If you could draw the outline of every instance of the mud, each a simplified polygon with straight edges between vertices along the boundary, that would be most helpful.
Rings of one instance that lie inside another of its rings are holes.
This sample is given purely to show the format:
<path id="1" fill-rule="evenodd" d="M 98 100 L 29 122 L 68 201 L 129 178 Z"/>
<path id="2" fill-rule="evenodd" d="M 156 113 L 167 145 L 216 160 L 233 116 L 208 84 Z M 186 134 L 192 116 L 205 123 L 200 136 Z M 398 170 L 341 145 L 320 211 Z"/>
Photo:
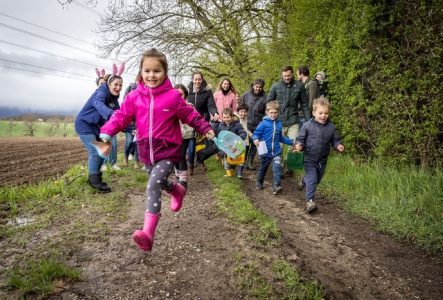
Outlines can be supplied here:
<path id="1" fill-rule="evenodd" d="M 248 238 L 242 228 L 227 221 L 216 209 L 214 195 L 207 178 L 200 172 L 191 178 L 188 197 L 181 213 L 172 213 L 168 208 L 169 202 L 165 201 L 153 251 L 149 253 L 140 252 L 131 240 L 131 233 L 141 226 L 145 204 L 143 193 L 129 195 L 126 199 L 130 205 L 127 221 L 120 223 L 114 220 L 106 242 L 89 240 L 81 246 L 81 250 L 72 254 L 69 264 L 82 269 L 83 281 L 67 286 L 60 287 L 49 299 L 240 299 L 249 297 L 239 287 L 234 276 L 234 256 L 251 250 L 244 241 Z M 276 219 L 282 233 L 282 245 L 272 254 L 282 256 L 299 269 L 305 278 L 318 280 L 325 289 L 327 299 L 440 299 L 443 292 L 443 271 L 441 254 L 433 257 L 413 246 L 405 244 L 388 235 L 376 232 L 368 222 L 345 212 L 335 203 L 318 197 L 319 211 L 311 215 L 305 214 L 303 193 L 296 190 L 294 180 L 286 177 L 283 181 L 284 195 L 272 196 L 270 181 L 265 181 L 265 191 L 255 190 L 255 174 L 248 170 L 242 183 L 246 193 L 254 204 L 268 215 Z M 86 152 L 77 138 L 52 138 L 42 139 L 22 138 L 18 139 L 0 139 L 0 185 L 8 185 L 35 182 L 61 174 L 71 165 L 86 160 Z M 13 257 L 9 255 L 5 267 Z"/>

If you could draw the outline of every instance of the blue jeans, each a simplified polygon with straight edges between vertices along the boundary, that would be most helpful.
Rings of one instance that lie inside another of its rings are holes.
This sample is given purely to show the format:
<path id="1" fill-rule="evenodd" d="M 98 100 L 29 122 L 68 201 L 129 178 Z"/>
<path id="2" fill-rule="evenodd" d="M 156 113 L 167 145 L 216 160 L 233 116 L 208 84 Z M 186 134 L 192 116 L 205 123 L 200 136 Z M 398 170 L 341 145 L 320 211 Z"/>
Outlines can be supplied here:
<path id="1" fill-rule="evenodd" d="M 139 161 L 138 158 L 138 151 L 136 142 L 133 142 L 134 138 L 134 134 L 133 136 L 130 132 L 125 132 L 125 151 L 124 149 L 125 158 L 128 158 L 129 154 L 133 154 L 134 156 L 135 161 Z"/>
<path id="2" fill-rule="evenodd" d="M 111 140 L 112 145 L 111 152 L 109 158 L 105 159 L 104 163 L 107 163 L 112 166 L 112 165 L 116 164 L 117 160 L 117 137 L 116 135 L 112 137 L 112 142 Z"/>
<path id="3" fill-rule="evenodd" d="M 88 153 L 88 174 L 98 174 L 101 167 L 104 161 L 104 159 L 99 156 L 96 149 L 95 148 L 91 143 L 93 141 L 97 141 L 97 137 L 93 134 L 87 134 L 83 135 L 79 135 L 80 138 L 84 146 Z"/>
<path id="4" fill-rule="evenodd" d="M 188 164 L 192 166 L 194 165 L 195 161 L 195 156 L 196 140 L 195 138 L 191 138 L 190 140 L 189 138 L 189 143 L 187 155 L 188 155 Z"/>
<path id="5" fill-rule="evenodd" d="M 306 186 L 306 200 L 315 199 L 315 194 L 317 185 L 319 184 L 324 174 L 326 167 L 327 163 L 326 159 L 319 162 L 309 161 L 305 160 L 304 165 L 304 172 L 305 172 L 303 180 Z"/>
<path id="6" fill-rule="evenodd" d="M 264 179 L 268 168 L 272 161 L 273 182 L 273 186 L 274 188 L 280 186 L 281 186 L 282 160 L 281 154 L 273 157 L 266 155 L 261 155 L 259 156 L 260 164 L 259 169 L 257 177 L 257 182 L 263 185 Z"/>

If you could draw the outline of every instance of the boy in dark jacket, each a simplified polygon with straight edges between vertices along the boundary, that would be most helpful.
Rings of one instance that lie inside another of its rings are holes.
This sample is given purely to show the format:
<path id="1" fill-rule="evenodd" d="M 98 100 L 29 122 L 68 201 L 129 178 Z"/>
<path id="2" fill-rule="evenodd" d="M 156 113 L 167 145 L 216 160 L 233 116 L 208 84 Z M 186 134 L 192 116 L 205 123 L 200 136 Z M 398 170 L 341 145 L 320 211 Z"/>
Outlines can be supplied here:
<path id="1" fill-rule="evenodd" d="M 293 146 L 294 141 L 282 135 L 283 127 L 281 122 L 278 118 L 279 110 L 279 103 L 276 101 L 271 101 L 266 104 L 266 115 L 255 130 L 252 137 L 255 145 L 261 149 L 260 142 L 264 142 L 266 145 L 267 153 L 259 153 L 260 163 L 256 184 L 256 188 L 260 190 L 263 189 L 263 184 L 266 173 L 269 166 L 272 161 L 273 179 L 273 193 L 274 195 L 282 193 L 281 181 L 282 165 L 282 150 L 279 143 L 282 143 Z"/>
<path id="2" fill-rule="evenodd" d="M 240 137 L 244 140 L 247 136 L 247 134 L 240 122 L 234 118 L 234 112 L 229 108 L 224 108 L 222 112 L 222 121 L 215 130 L 217 135 L 219 132 L 224 130 L 232 132 Z M 227 161 L 227 157 L 225 153 L 218 154 L 223 157 L 223 164 L 226 171 L 226 175 L 224 176 L 230 177 L 234 177 L 235 166 L 230 165 Z"/>
<path id="3" fill-rule="evenodd" d="M 309 214 L 317 210 L 317 206 L 314 201 L 316 188 L 324 174 L 331 146 L 340 152 L 344 152 L 344 146 L 341 142 L 340 138 L 333 123 L 328 120 L 330 108 L 330 104 L 326 97 L 319 97 L 313 101 L 313 118 L 304 124 L 296 140 L 295 150 L 300 151 L 304 149 L 304 168 L 305 174 L 302 182 L 306 185 L 306 209 Z"/>

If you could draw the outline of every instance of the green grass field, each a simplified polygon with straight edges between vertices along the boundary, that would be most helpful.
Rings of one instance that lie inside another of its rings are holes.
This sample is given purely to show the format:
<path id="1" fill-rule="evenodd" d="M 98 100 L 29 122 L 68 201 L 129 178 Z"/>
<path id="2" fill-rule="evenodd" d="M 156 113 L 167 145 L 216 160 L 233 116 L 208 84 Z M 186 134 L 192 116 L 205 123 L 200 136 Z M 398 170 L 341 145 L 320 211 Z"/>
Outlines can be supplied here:
<path id="1" fill-rule="evenodd" d="M 57 123 L 53 122 L 48 122 L 36 121 L 33 123 L 34 131 L 34 136 L 39 137 L 45 137 L 54 136 L 63 137 L 61 136 L 73 137 L 77 135 L 74 129 L 74 125 L 72 121 L 68 122 L 63 122 L 61 121 Z M 16 137 L 29 136 L 29 131 L 24 121 L 14 121 L 0 120 L 0 137 Z"/>

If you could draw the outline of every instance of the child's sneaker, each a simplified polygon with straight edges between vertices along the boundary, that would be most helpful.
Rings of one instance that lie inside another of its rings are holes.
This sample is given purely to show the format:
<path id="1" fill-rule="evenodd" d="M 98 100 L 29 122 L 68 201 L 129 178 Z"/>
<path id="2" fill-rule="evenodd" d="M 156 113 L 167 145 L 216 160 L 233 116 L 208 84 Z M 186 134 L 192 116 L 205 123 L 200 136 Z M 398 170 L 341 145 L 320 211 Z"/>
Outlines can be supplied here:
<path id="1" fill-rule="evenodd" d="M 303 190 L 305 186 L 305 184 L 303 180 L 304 180 L 304 177 L 302 176 L 300 176 L 300 180 L 297 182 L 297 186 L 298 190 Z"/>
<path id="2" fill-rule="evenodd" d="M 115 164 L 111 166 L 112 169 L 116 171 L 121 170 L 121 168 L 116 164 Z"/>
<path id="3" fill-rule="evenodd" d="M 277 186 L 273 188 L 273 194 L 275 195 L 282 194 L 283 190 L 284 189 L 280 186 Z"/>
<path id="4" fill-rule="evenodd" d="M 105 164 L 103 164 L 100 169 L 100 172 L 105 172 L 107 169 L 107 165 Z"/>
<path id="5" fill-rule="evenodd" d="M 263 184 L 259 182 L 256 182 L 256 189 L 258 190 L 262 190 L 263 188 Z"/>
<path id="6" fill-rule="evenodd" d="M 309 199 L 306 204 L 306 211 L 309 213 L 315 212 L 318 208 L 316 204 L 313 199 Z"/>

